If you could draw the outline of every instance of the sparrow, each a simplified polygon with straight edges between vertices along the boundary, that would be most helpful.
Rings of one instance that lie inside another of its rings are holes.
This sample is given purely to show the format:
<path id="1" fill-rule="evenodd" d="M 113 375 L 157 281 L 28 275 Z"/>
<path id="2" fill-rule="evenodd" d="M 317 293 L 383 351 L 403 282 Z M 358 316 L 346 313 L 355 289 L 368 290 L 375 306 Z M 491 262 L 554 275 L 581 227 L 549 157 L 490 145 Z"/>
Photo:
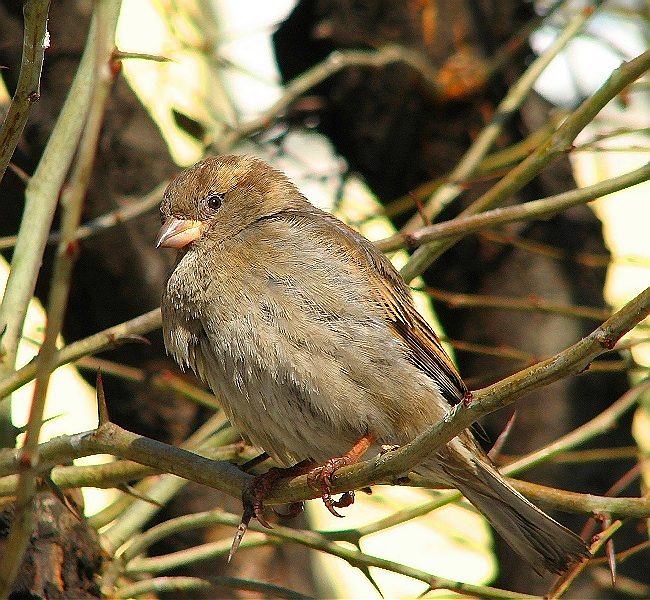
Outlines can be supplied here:
<path id="1" fill-rule="evenodd" d="M 292 475 L 321 464 L 319 473 L 324 499 L 330 510 L 351 503 L 349 494 L 338 504 L 332 501 L 328 488 L 333 471 L 387 445 L 403 445 L 440 420 L 458 403 L 472 396 L 427 321 L 417 312 L 409 288 L 389 261 L 371 242 L 332 215 L 313 206 L 284 174 L 253 156 L 227 155 L 208 158 L 181 172 L 167 187 L 160 209 L 163 222 L 156 244 L 178 250 L 177 262 L 162 294 L 162 321 L 165 347 L 182 369 L 189 368 L 212 389 L 229 418 L 249 442 L 261 448 Z M 561 572 L 590 553 L 582 539 L 537 508 L 507 483 L 468 430 L 464 431 L 412 471 L 458 489 L 488 520 L 505 541 L 537 571 Z M 262 523 L 261 506 L 264 492 L 279 477 L 277 469 L 254 483 L 254 513 Z"/>

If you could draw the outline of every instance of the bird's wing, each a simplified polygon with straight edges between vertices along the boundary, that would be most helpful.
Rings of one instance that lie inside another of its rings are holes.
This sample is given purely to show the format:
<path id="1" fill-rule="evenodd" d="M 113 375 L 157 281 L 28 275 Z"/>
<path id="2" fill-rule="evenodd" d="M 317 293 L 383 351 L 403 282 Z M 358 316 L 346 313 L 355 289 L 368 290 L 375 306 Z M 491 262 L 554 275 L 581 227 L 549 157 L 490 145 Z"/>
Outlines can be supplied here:
<path id="1" fill-rule="evenodd" d="M 391 331 L 405 346 L 409 361 L 437 383 L 443 396 L 450 405 L 456 405 L 467 394 L 467 388 L 436 334 L 428 323 L 417 310 L 414 304 L 410 289 L 388 259 L 368 240 L 332 216 L 329 224 L 334 225 L 343 235 L 337 239 L 345 238 L 348 249 L 366 275 L 376 303 L 383 313 Z"/>
<path id="2" fill-rule="evenodd" d="M 438 337 L 429 324 L 417 310 L 413 302 L 410 290 L 386 259 L 391 268 L 386 270 L 383 260 L 370 273 L 369 278 L 373 283 L 372 289 L 385 313 L 387 322 L 393 334 L 404 342 L 410 362 L 426 374 L 437 383 L 443 396 L 450 405 L 454 405 L 463 399 L 467 389 L 450 358 L 445 351 Z M 402 289 L 396 288 L 395 275 L 398 279 Z M 372 258 L 377 258 L 373 253 Z"/>

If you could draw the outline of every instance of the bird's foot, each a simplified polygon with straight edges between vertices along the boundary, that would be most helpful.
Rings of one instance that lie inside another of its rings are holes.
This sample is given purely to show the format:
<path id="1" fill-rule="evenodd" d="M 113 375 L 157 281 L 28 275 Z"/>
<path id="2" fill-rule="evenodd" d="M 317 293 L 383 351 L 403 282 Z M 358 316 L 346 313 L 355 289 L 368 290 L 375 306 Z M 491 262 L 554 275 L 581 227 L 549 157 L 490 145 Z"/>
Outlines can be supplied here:
<path id="1" fill-rule="evenodd" d="M 346 454 L 345 456 L 332 458 L 327 461 L 322 465 L 312 470 L 308 475 L 310 484 L 321 492 L 321 499 L 331 514 L 338 517 L 344 517 L 335 508 L 344 508 L 353 504 L 355 497 L 355 491 L 345 491 L 337 500 L 333 499 L 331 490 L 332 484 L 332 475 L 340 468 L 354 463 Z"/>
<path id="2" fill-rule="evenodd" d="M 283 472 L 286 470 L 276 467 L 271 467 L 268 471 L 261 475 L 255 477 L 250 485 L 244 492 L 242 496 L 242 500 L 244 505 L 244 514 L 248 512 L 257 519 L 260 524 L 267 528 L 273 528 L 264 516 L 264 500 L 273 486 L 279 479 L 283 478 Z"/>
<path id="3" fill-rule="evenodd" d="M 312 485 L 321 491 L 321 499 L 331 514 L 338 517 L 344 517 L 335 509 L 348 507 L 354 503 L 355 495 L 355 491 L 346 491 L 336 501 L 332 497 L 331 489 L 332 487 L 332 477 L 336 471 L 342 467 L 355 464 L 372 445 L 376 441 L 376 436 L 372 434 L 364 434 L 354 445 L 349 452 L 342 456 L 329 459 L 322 465 L 312 470 L 308 475 L 311 486 Z"/>
<path id="4" fill-rule="evenodd" d="M 304 461 L 288 468 L 273 467 L 266 472 L 254 478 L 250 485 L 243 491 L 242 500 L 244 509 L 241 520 L 232 544 L 228 559 L 229 562 L 237 551 L 252 518 L 255 517 L 261 525 L 267 528 L 273 528 L 264 515 L 264 500 L 273 486 L 278 480 L 295 476 L 309 472 L 313 469 L 314 463 L 310 461 Z M 290 503 L 288 513 L 280 515 L 291 518 L 299 514 L 303 508 L 303 502 Z"/>

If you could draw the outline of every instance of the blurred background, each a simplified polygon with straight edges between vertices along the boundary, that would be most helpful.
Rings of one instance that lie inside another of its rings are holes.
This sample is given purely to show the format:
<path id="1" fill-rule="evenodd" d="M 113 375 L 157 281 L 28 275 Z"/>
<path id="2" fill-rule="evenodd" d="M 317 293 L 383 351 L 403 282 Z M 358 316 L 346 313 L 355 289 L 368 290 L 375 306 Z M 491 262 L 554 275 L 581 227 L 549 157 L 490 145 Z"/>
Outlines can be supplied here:
<path id="1" fill-rule="evenodd" d="M 507 0 L 300 0 L 123 0 L 115 38 L 122 65 L 107 106 L 83 217 L 85 223 L 118 208 L 138 205 L 179 170 L 209 154 L 251 152 L 285 171 L 313 203 L 336 214 L 374 240 L 382 239 L 408 224 L 423 225 L 419 210 L 446 179 L 492 117 L 500 101 L 536 57 L 543 54 L 573 18 L 592 3 Z M 573 344 L 650 283 L 649 191 L 646 183 L 541 221 L 520 222 L 465 237 L 411 283 L 420 308 L 444 338 L 470 388 L 480 388 Z M 532 151 L 547 132 L 599 88 L 617 66 L 648 49 L 650 5 L 641 1 L 603 2 L 584 28 L 557 54 L 503 130 L 480 170 L 462 182 L 460 195 L 434 215 L 436 220 L 452 219 Z M 102 365 L 111 419 L 125 428 L 170 443 L 181 444 L 213 411 L 178 393 L 150 385 L 151 377 L 170 372 L 179 377 L 157 331 L 147 335 L 151 345 L 129 344 L 81 363 L 62 383 L 65 393 L 52 385 L 46 436 L 94 428 L 94 372 Z M 68 343 L 159 306 L 161 290 L 175 257 L 152 247 L 159 224 L 156 193 L 139 215 L 83 238 L 62 335 Z M 519 561 L 467 504 L 454 503 L 402 525 L 362 537 L 361 550 L 447 578 L 542 595 L 552 583 Z M 647 373 L 649 347 L 637 341 L 623 351 L 602 356 L 587 372 L 540 389 L 520 403 L 483 420 L 485 447 L 490 448 L 516 412 L 498 460 L 504 463 L 541 447 L 597 415 Z M 508 202 L 513 204 L 600 182 L 648 163 L 650 98 L 646 80 L 639 80 L 608 105 L 565 153 Z M 377 568 L 365 573 L 341 560 L 293 544 L 242 551 L 230 566 L 220 557 L 171 571 L 171 575 L 232 575 L 267 580 L 319 597 L 380 597 L 414 597 L 427 591 L 424 583 Z M 0 237 L 15 235 L 22 215 L 25 180 L 36 167 L 77 68 L 87 38 L 92 2 L 52 3 L 40 101 L 35 104 L 9 170 L 0 184 Z M 609 431 L 580 448 L 600 454 L 568 456 L 529 470 L 524 477 L 551 486 L 602 495 L 625 477 L 617 493 L 633 497 L 645 492 L 648 472 L 643 461 L 650 449 L 650 406 L 647 399 Z M 616 550 L 647 544 L 618 566 L 619 587 L 612 590 L 605 564 L 594 566 L 569 590 L 567 597 L 650 597 L 647 523 L 632 519 L 616 534 Z M 334 519 L 315 501 L 295 524 L 333 530 L 363 527 L 402 508 L 428 502 L 436 493 L 412 488 L 377 487 L 371 496 L 359 495 L 343 521 Z M 0 64 L 6 105 L 16 84 L 22 44 L 21 2 L 0 1 Z M 148 524 L 217 506 L 238 514 L 240 501 L 192 483 L 181 487 Z M 415 51 L 439 75 L 436 89 L 415 68 L 398 60 L 373 68 L 356 64 L 349 50 L 380 51 L 390 44 Z M 231 527 L 186 531 L 151 548 L 154 556 L 231 536 Z M 13 426 L 24 426 L 31 393 L 27 386 L 11 396 Z M 122 496 L 116 491 L 86 495 L 86 514 L 99 513 Z M 34 307 L 36 323 L 24 336 L 23 365 L 36 353 L 43 326 Z M 36 299 L 47 300 L 53 255 L 50 245 L 37 283 Z M 259 597 L 259 592 L 211 591 L 201 597 Z M 579 532 L 588 519 L 580 515 L 559 515 L 561 521 Z M 333 53 L 347 65 L 323 77 Z M 400 268 L 409 256 L 404 250 L 390 256 Z M 11 261 L 11 244 L 4 244 L 3 256 Z"/>

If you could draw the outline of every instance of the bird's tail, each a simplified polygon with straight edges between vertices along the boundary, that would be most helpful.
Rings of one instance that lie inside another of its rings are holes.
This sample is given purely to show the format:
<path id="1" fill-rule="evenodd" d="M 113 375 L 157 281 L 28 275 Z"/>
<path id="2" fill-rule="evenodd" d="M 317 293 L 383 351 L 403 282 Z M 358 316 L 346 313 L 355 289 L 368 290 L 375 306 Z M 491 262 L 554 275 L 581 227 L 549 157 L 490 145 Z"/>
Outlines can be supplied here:
<path id="1" fill-rule="evenodd" d="M 539 573 L 544 569 L 558 574 L 567 570 L 570 565 L 590 555 L 585 543 L 581 538 L 540 510 L 509 485 L 491 464 L 486 456 L 463 457 L 464 468 L 454 468 L 453 463 L 462 457 L 453 452 L 443 452 L 444 460 L 437 461 L 435 472 L 439 475 L 442 469 L 452 485 L 458 489 L 487 519 L 508 544 Z M 465 463 L 468 459 L 471 463 L 471 468 Z"/>

